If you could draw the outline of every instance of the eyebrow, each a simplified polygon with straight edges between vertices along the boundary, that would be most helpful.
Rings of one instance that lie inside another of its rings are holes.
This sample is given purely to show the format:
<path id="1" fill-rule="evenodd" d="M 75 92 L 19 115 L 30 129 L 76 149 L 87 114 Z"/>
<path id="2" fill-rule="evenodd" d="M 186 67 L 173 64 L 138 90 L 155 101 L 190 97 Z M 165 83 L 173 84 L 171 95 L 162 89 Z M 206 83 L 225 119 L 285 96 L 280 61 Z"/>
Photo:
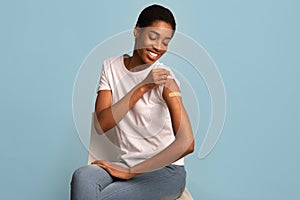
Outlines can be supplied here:
<path id="1" fill-rule="evenodd" d="M 159 36 L 161 35 L 157 32 L 152 30 L 148 31 L 155 34 L 158 36 Z M 171 39 L 173 37 L 167 37 L 164 39 Z"/>

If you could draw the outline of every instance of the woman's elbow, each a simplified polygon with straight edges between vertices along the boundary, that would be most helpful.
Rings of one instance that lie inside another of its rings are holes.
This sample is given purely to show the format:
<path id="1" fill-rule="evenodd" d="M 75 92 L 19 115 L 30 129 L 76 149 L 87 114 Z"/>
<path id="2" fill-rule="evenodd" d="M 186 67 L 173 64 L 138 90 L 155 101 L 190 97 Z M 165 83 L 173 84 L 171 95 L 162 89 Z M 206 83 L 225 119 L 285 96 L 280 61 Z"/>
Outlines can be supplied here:
<path id="1" fill-rule="evenodd" d="M 184 146 L 181 147 L 185 148 L 183 150 L 183 155 L 180 157 L 183 157 L 194 152 L 194 140 L 191 141 L 187 143 L 186 142 Z"/>
<path id="2" fill-rule="evenodd" d="M 104 133 L 108 130 L 105 130 L 105 127 L 101 126 L 99 121 L 98 120 L 96 116 L 94 118 L 94 128 L 99 135 L 105 134 Z"/>
<path id="3" fill-rule="evenodd" d="M 188 149 L 187 147 L 186 153 L 189 154 L 194 152 L 194 138 L 189 144 Z"/>
<path id="4" fill-rule="evenodd" d="M 110 130 L 110 128 L 104 125 L 100 125 L 100 123 L 96 123 L 98 124 L 95 123 L 95 126 L 94 126 L 96 131 L 99 135 L 103 135 L 104 134 L 108 131 Z"/>

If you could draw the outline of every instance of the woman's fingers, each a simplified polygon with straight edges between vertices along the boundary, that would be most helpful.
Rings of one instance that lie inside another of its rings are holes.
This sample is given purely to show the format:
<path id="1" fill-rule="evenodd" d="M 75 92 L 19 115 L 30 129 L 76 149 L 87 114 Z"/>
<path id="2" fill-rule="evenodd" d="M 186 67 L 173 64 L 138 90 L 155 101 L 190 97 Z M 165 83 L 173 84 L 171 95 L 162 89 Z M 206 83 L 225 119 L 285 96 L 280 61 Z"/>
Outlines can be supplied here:
<path id="1" fill-rule="evenodd" d="M 170 75 L 170 71 L 169 71 L 165 69 L 159 68 L 157 69 L 153 69 L 152 71 L 153 75 L 153 79 L 154 83 L 159 85 L 160 84 L 166 83 L 164 82 L 166 81 L 168 76 Z"/>
<path id="2" fill-rule="evenodd" d="M 163 68 L 155 68 L 157 69 L 152 69 L 144 80 L 144 84 L 153 84 L 152 87 L 152 89 L 162 84 L 165 84 L 169 75 L 170 75 L 170 71 Z"/>
<path id="3" fill-rule="evenodd" d="M 95 164 L 99 166 L 100 166 L 100 167 L 105 169 L 107 164 L 107 161 L 101 160 L 97 160 L 95 161 L 94 161 L 90 164 Z"/>
<path id="4" fill-rule="evenodd" d="M 166 76 L 170 75 L 170 71 L 162 68 L 156 68 L 158 69 L 153 69 L 152 72 L 157 74 L 160 75 L 168 75 Z"/>
<path id="5" fill-rule="evenodd" d="M 104 162 L 103 160 L 96 160 L 91 163 L 92 164 L 100 164 Z"/>
<path id="6" fill-rule="evenodd" d="M 94 164 L 102 168 L 110 173 L 111 170 L 110 169 L 107 163 L 107 161 L 99 160 L 97 160 L 93 162 L 90 164 Z"/>

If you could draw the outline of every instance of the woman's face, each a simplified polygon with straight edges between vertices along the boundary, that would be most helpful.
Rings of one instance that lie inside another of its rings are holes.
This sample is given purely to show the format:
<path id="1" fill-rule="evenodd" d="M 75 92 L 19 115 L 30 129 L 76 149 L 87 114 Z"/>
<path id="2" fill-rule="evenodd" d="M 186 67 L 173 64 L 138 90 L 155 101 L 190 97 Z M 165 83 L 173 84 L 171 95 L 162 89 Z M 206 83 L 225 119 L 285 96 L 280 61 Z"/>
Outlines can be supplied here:
<path id="1" fill-rule="evenodd" d="M 167 51 L 168 45 L 172 37 L 173 31 L 172 27 L 170 24 L 163 21 L 156 21 L 151 24 L 153 25 L 143 28 L 136 27 L 134 31 L 135 37 L 136 37 L 135 44 L 135 48 L 143 64 L 151 64 L 155 62 L 157 60 Z"/>

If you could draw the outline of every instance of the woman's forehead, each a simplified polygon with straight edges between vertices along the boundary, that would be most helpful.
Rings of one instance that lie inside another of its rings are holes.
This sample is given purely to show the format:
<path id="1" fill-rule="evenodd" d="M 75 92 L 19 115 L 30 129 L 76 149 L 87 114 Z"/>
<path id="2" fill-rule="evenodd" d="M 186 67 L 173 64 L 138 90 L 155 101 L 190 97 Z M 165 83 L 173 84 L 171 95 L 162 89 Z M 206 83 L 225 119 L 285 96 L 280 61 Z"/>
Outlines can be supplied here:
<path id="1" fill-rule="evenodd" d="M 173 29 L 172 29 L 171 25 L 167 24 L 168 23 L 162 24 L 156 24 L 158 23 L 154 24 L 154 22 L 152 25 L 141 29 L 145 29 L 147 32 L 151 32 L 155 34 L 162 35 L 166 36 L 171 37 L 173 33 Z"/>

